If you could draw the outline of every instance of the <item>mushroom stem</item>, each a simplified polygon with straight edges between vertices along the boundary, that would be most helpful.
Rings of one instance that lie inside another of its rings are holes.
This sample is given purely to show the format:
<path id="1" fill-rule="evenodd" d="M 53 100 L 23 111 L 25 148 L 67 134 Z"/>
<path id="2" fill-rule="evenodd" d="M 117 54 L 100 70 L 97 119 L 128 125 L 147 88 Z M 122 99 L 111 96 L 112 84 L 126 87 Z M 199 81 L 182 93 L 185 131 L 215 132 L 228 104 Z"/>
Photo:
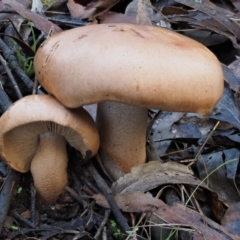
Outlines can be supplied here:
<path id="1" fill-rule="evenodd" d="M 67 168 L 68 162 L 66 146 L 66 141 L 64 137 L 58 134 L 50 132 L 48 132 L 40 135 L 40 141 L 39 146 L 33 159 L 30 167 L 34 182 L 35 187 L 41 199 L 45 202 L 50 203 L 54 203 L 59 195 L 61 194 L 68 181 L 67 174 Z"/>
<path id="2" fill-rule="evenodd" d="M 145 146 L 146 142 L 147 116 L 148 111 L 147 108 L 113 102 L 98 103 L 97 118 L 97 123 L 99 131 L 101 147 L 100 153 L 103 163 L 105 162 L 106 155 L 113 159 L 122 169 L 125 173 L 130 172 L 131 168 L 140 164 L 144 163 L 146 160 L 146 150 Z M 105 164 L 105 167 L 108 168 L 109 164 Z"/>

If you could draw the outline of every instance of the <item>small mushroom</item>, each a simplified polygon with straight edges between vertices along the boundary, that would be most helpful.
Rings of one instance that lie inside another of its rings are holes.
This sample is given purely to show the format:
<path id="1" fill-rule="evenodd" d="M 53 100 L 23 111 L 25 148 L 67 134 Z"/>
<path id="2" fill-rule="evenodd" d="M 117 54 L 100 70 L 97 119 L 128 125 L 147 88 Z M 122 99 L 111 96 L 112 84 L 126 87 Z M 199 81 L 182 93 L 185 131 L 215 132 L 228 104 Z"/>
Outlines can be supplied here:
<path id="1" fill-rule="evenodd" d="M 68 109 L 61 104 L 55 99 L 48 95 L 31 95 L 21 99 L 16 102 L 4 113 L 0 119 L 0 154 L 5 163 L 17 171 L 24 173 L 31 170 L 36 189 L 41 199 L 45 202 L 50 203 L 54 203 L 63 190 L 68 181 L 67 172 L 67 168 L 68 162 L 66 146 L 67 141 L 73 147 L 81 152 L 84 158 L 88 158 L 93 156 L 97 153 L 99 145 L 99 135 L 95 124 L 90 115 L 83 108 L 73 109 Z"/>
<path id="2" fill-rule="evenodd" d="M 174 32 L 158 27 L 129 24 L 100 24 L 77 28 L 55 35 L 43 43 L 37 52 L 34 64 L 38 79 L 44 88 L 64 105 L 71 108 L 93 103 L 100 103 L 98 107 L 97 120 L 100 133 L 101 148 L 100 155 L 108 156 L 116 161 L 125 172 L 129 172 L 131 168 L 146 161 L 145 145 L 147 121 L 147 108 L 151 108 L 182 112 L 195 112 L 205 116 L 210 114 L 216 104 L 222 96 L 224 83 L 221 65 L 215 56 L 203 45 L 191 39 Z"/>

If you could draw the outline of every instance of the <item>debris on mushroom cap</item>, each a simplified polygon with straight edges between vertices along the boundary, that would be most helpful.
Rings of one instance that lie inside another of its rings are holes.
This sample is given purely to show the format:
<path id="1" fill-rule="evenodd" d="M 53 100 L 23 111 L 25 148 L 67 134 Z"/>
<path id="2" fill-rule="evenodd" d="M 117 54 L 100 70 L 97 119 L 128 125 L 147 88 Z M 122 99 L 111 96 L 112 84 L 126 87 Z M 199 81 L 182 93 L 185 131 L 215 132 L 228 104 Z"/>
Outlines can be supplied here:
<path id="1" fill-rule="evenodd" d="M 174 32 L 157 27 L 128 24 L 100 24 L 77 28 L 55 35 L 42 44 L 35 57 L 34 65 L 38 79 L 44 88 L 66 106 L 73 108 L 87 104 L 106 101 L 113 101 L 146 107 L 172 111 L 195 112 L 204 115 L 208 115 L 221 97 L 223 92 L 223 75 L 220 63 L 214 55 L 203 45 L 191 39 Z M 77 64 L 73 64 L 69 59 L 73 60 Z M 68 83 L 71 78 L 71 84 Z"/>
<path id="2" fill-rule="evenodd" d="M 67 109 L 63 106 L 55 99 L 48 95 L 31 95 L 21 99 L 13 104 L 2 116 L 0 119 L 0 154 L 6 162 L 9 165 L 14 169 L 21 172 L 26 172 L 30 170 L 31 159 L 35 152 L 38 144 L 40 134 L 47 132 L 54 132 L 64 136 L 71 146 L 78 150 L 85 156 L 86 152 L 90 150 L 94 156 L 96 154 L 99 146 L 98 132 L 94 122 L 88 113 L 83 108 L 73 109 Z"/>

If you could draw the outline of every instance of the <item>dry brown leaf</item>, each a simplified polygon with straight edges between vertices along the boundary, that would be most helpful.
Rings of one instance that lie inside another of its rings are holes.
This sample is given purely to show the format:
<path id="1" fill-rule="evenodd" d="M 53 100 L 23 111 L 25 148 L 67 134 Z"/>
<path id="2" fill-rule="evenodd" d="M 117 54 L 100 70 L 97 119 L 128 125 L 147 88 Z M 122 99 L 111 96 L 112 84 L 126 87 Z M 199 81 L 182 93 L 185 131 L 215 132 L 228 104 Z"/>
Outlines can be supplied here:
<path id="1" fill-rule="evenodd" d="M 233 72 L 233 73 L 237 79 L 236 80 L 237 83 L 235 84 L 237 85 L 234 89 L 232 88 L 234 91 L 239 91 L 240 87 L 240 58 L 238 58 L 227 67 Z"/>
<path id="2" fill-rule="evenodd" d="M 146 194 L 138 192 L 131 192 L 133 193 L 121 194 L 117 194 L 114 198 L 118 207 L 122 210 L 126 212 L 152 212 L 166 223 L 170 223 L 175 224 L 192 226 L 194 230 L 197 229 L 196 234 L 200 233 L 204 238 L 209 240 L 212 239 L 224 240 L 229 239 L 228 236 L 235 240 L 240 239 L 236 236 L 232 234 L 225 228 L 216 223 L 204 216 L 190 209 L 178 204 L 174 206 L 169 206 L 164 203 L 160 200 L 152 197 L 153 196 L 149 193 Z M 104 196 L 98 194 L 93 196 L 92 196 L 101 207 L 110 208 Z M 152 226 L 155 223 L 151 223 Z M 226 234 L 227 236 L 223 235 Z"/>
<path id="3" fill-rule="evenodd" d="M 238 168 L 240 154 L 238 149 L 234 148 L 223 150 L 216 152 L 207 154 L 201 155 L 196 163 L 196 164 L 200 179 L 207 178 L 207 182 L 208 186 L 216 192 L 220 198 L 230 202 L 238 202 L 240 199 L 240 194 L 235 182 L 236 173 Z M 229 160 L 233 160 L 233 162 L 225 163 Z M 219 168 L 217 168 L 222 165 L 225 165 Z"/>
<path id="4" fill-rule="evenodd" d="M 6 230 L 7 229 L 11 230 L 13 226 L 17 225 L 16 224 L 16 220 L 12 217 L 8 216 L 7 215 L 3 224 L 3 226 Z"/>
<path id="5" fill-rule="evenodd" d="M 206 20 L 201 20 L 191 18 L 193 17 L 188 17 L 176 16 L 178 17 L 174 17 L 168 18 L 173 22 L 186 22 L 191 25 L 194 26 L 198 33 L 199 34 L 199 29 L 200 29 L 202 33 L 202 29 L 207 29 L 208 31 L 209 36 L 211 36 L 212 40 L 207 37 L 204 40 L 204 35 L 200 41 L 203 44 L 207 46 L 211 45 L 215 45 L 224 41 L 226 41 L 226 38 L 230 39 L 236 46 L 237 44 L 237 40 L 235 36 L 230 32 L 224 26 L 219 23 L 220 26 L 216 26 L 216 20 L 215 20 L 211 18 Z M 220 38 L 219 36 L 213 37 L 213 35 L 209 30 L 213 32 L 217 33 L 223 37 Z M 191 38 L 195 38 L 192 36 L 191 32 L 186 31 L 187 35 L 190 35 Z M 200 40 L 198 39 L 194 39 L 198 41 Z"/>
<path id="6" fill-rule="evenodd" d="M 94 1 L 96 0 L 91 0 L 86 2 L 88 2 L 88 3 L 85 8 L 84 11 L 80 16 L 80 18 L 84 19 L 88 19 L 89 21 L 93 21 L 100 15 L 107 12 L 110 8 L 116 4 L 119 0 L 100 0 Z M 87 1 L 81 0 L 73 0 L 76 2 L 74 3 L 85 5 L 81 3 L 84 1 L 85 2 Z"/>
<path id="7" fill-rule="evenodd" d="M 20 214 L 23 218 L 28 219 L 32 218 L 31 217 L 31 211 L 27 209 L 28 210 L 26 210 Z"/>
<path id="8" fill-rule="evenodd" d="M 17 2 L 23 5 L 27 8 L 30 7 L 31 3 L 31 0 L 16 0 Z"/>
<path id="9" fill-rule="evenodd" d="M 231 17 L 234 17 L 234 13 L 228 10 L 219 7 L 214 4 L 208 0 L 205 0 L 200 3 L 198 1 L 190 0 L 175 0 L 175 1 L 205 13 L 206 14 L 216 20 L 224 26 L 231 32 L 235 35 L 236 38 L 240 39 L 240 30 L 239 26 L 237 22 L 231 21 Z M 233 43 L 236 48 L 239 48 L 239 44 L 238 46 L 236 39 Z"/>
<path id="10" fill-rule="evenodd" d="M 183 184 L 198 185 L 201 181 L 192 176 L 192 171 L 185 165 L 174 162 L 169 162 L 162 164 L 157 161 L 151 161 L 153 162 L 146 163 L 133 168 L 130 173 L 125 175 L 119 179 L 113 184 L 112 189 L 113 193 L 125 193 L 137 191 L 145 192 L 164 184 Z M 205 186 L 205 184 L 202 185 Z"/>
<path id="11" fill-rule="evenodd" d="M 179 121 L 184 115 L 184 113 L 176 112 L 172 112 L 174 113 L 166 113 L 166 115 L 161 119 L 157 121 L 154 127 L 153 139 L 155 140 L 155 148 L 159 156 L 161 156 L 165 154 L 170 145 L 172 141 L 173 140 L 166 140 L 167 139 L 171 139 L 175 138 L 175 133 L 172 132 L 172 127 L 174 123 Z M 165 141 L 161 141 L 161 140 L 165 140 Z"/>
<path id="12" fill-rule="evenodd" d="M 238 11 L 240 11 L 240 1 L 238 0 L 230 0 L 234 6 L 235 6 Z"/>
<path id="13" fill-rule="evenodd" d="M 101 16 L 99 16 L 100 23 L 131 23 L 136 24 L 136 19 L 134 17 L 125 15 L 126 14 L 111 12 L 109 12 Z"/>
<path id="14" fill-rule="evenodd" d="M 180 224 L 178 225 L 185 224 L 191 226 L 199 232 L 205 239 L 209 240 L 211 239 L 226 240 L 230 237 L 235 240 L 239 240 L 240 238 L 237 236 L 231 233 L 225 228 L 206 217 L 194 211 L 179 204 L 177 204 L 173 206 L 167 206 L 167 205 L 159 207 L 154 213 L 157 216 L 162 220 L 169 223 Z"/>
<path id="15" fill-rule="evenodd" d="M 234 203 L 230 205 L 224 216 L 221 221 L 221 224 L 225 227 L 231 232 L 240 236 L 240 227 L 239 229 L 240 220 L 239 215 L 240 217 L 240 202 L 236 203 Z"/>
<path id="16" fill-rule="evenodd" d="M 62 29 L 53 23 L 49 21 L 45 18 L 27 9 L 22 5 L 16 1 L 14 0 L 2 0 L 3 3 L 6 4 L 10 5 L 15 11 L 25 18 L 32 21 L 38 29 L 46 33 L 47 35 L 50 31 L 51 29 L 52 33 L 57 33 L 62 31 Z"/>
<path id="17" fill-rule="evenodd" d="M 69 11 L 72 18 L 80 18 L 81 14 L 83 14 L 83 13 L 85 9 L 85 7 L 81 5 L 74 2 L 74 0 L 68 0 L 67 6 L 68 6 Z"/>
<path id="18" fill-rule="evenodd" d="M 236 92 L 238 92 L 240 89 L 240 70 L 239 65 L 240 67 L 240 62 L 238 58 L 237 60 L 233 62 L 228 66 L 227 66 L 223 64 L 222 63 L 222 67 L 224 75 L 224 79 L 228 84 L 230 88 L 231 89 Z"/>
<path id="19" fill-rule="evenodd" d="M 152 197 L 151 193 L 146 193 L 146 194 L 138 192 L 131 192 L 133 193 L 120 194 L 114 195 L 114 199 L 118 207 L 122 210 L 126 212 L 145 212 L 154 211 L 158 209 L 159 201 L 158 199 Z M 99 194 L 94 194 L 91 198 L 95 199 L 98 205 L 102 206 L 106 208 L 110 208 L 110 207 L 106 199 L 103 195 Z"/>
<path id="20" fill-rule="evenodd" d="M 234 86 L 235 88 L 234 89 L 232 88 L 235 92 L 235 101 L 238 107 L 239 110 L 240 108 L 240 60 L 239 58 L 237 59 L 228 66 L 228 67 L 233 74 L 234 76 L 233 78 L 237 81 L 234 81 L 235 85 Z M 224 75 L 225 77 L 225 73 L 224 71 Z"/>

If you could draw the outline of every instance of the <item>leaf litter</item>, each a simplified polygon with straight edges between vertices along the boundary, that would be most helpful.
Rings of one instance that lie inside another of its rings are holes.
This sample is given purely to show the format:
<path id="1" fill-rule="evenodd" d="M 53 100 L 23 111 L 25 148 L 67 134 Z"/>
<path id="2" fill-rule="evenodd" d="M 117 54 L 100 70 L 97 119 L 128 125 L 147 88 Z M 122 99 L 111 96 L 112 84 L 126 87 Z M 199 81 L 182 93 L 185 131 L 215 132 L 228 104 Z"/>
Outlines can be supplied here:
<path id="1" fill-rule="evenodd" d="M 225 85 L 224 95 L 208 119 L 192 114 L 175 113 L 163 112 L 153 125 L 150 135 L 153 141 L 153 148 L 162 161 L 153 161 L 133 169 L 131 173 L 127 174 L 111 185 L 111 189 L 118 207 L 124 212 L 137 213 L 151 212 L 155 217 L 145 217 L 144 224 L 154 226 L 160 229 L 159 222 L 167 224 L 173 223 L 174 230 L 186 227 L 193 229 L 193 239 L 212 239 L 216 237 L 220 239 L 239 239 L 239 167 L 239 132 L 240 128 L 239 111 L 239 85 L 240 81 L 239 64 L 239 44 L 240 34 L 239 21 L 240 17 L 238 1 L 219 1 L 217 5 L 207 0 L 201 1 L 187 1 L 183 0 L 150 2 L 146 1 L 134 1 L 128 5 L 134 9 L 132 15 L 126 10 L 126 15 L 114 12 L 102 14 L 113 5 L 109 0 L 103 10 L 93 10 L 95 6 L 104 6 L 103 1 L 98 1 L 93 4 L 84 2 L 82 6 L 71 1 L 55 1 L 43 10 L 43 16 L 30 11 L 29 1 L 3 0 L 0 4 L 0 10 L 4 9 L 0 16 L 7 21 L 6 12 L 10 5 L 14 13 L 8 13 L 7 16 L 14 21 L 17 13 L 28 20 L 33 22 L 37 30 L 47 35 L 56 33 L 73 26 L 88 24 L 78 19 L 85 10 L 91 10 L 86 17 L 91 20 L 98 17 L 100 22 L 131 22 L 161 26 L 178 31 L 203 43 L 215 52 L 223 62 Z M 94 232 L 92 226 L 100 226 L 103 217 L 94 211 L 100 211 L 92 208 L 89 199 L 94 199 L 96 203 L 105 208 L 109 208 L 108 201 L 93 187 L 91 182 L 85 180 L 91 177 L 85 172 L 78 185 L 72 182 L 72 186 L 78 189 L 78 194 L 85 196 L 93 214 L 91 221 L 89 214 L 80 219 L 81 207 L 66 192 L 59 203 L 55 205 L 56 209 L 51 209 L 45 206 L 37 205 L 42 219 L 40 225 L 28 228 L 21 218 L 10 214 L 7 218 L 3 238 L 11 236 L 18 237 L 22 234 L 28 234 L 41 237 L 45 239 L 62 234 L 68 236 L 89 237 L 89 233 Z M 35 210 L 29 206 L 25 199 L 29 199 L 29 190 L 26 186 L 21 195 L 15 196 L 10 213 L 12 213 L 17 209 L 25 219 L 30 219 Z M 171 206 L 162 201 L 163 196 L 169 196 L 167 189 L 171 189 L 179 197 L 179 202 Z M 209 139 L 208 136 L 218 120 L 222 122 Z M 16 222 L 18 218 L 19 231 L 12 232 L 11 228 Z M 228 46 L 231 41 L 229 52 L 222 57 L 224 46 Z M 21 46 L 24 53 L 24 42 L 19 38 L 16 42 Z M 23 177 L 23 186 L 27 185 L 27 178 Z M 53 23 L 50 19 L 62 19 Z M 6 85 L 6 80 L 1 80 L 1 84 Z M 84 194 L 80 187 L 86 190 Z M 48 218 L 43 220 L 46 213 Z M 140 229 L 141 235 L 146 236 Z M 53 227 L 50 232 L 49 225 Z M 66 12 L 66 6 L 70 12 Z M 59 13 L 53 12 L 57 9 Z M 201 149 L 200 154 L 195 158 Z M 55 10 L 51 12 L 51 7 Z M 2 176 L 6 176 L 4 172 Z"/>

